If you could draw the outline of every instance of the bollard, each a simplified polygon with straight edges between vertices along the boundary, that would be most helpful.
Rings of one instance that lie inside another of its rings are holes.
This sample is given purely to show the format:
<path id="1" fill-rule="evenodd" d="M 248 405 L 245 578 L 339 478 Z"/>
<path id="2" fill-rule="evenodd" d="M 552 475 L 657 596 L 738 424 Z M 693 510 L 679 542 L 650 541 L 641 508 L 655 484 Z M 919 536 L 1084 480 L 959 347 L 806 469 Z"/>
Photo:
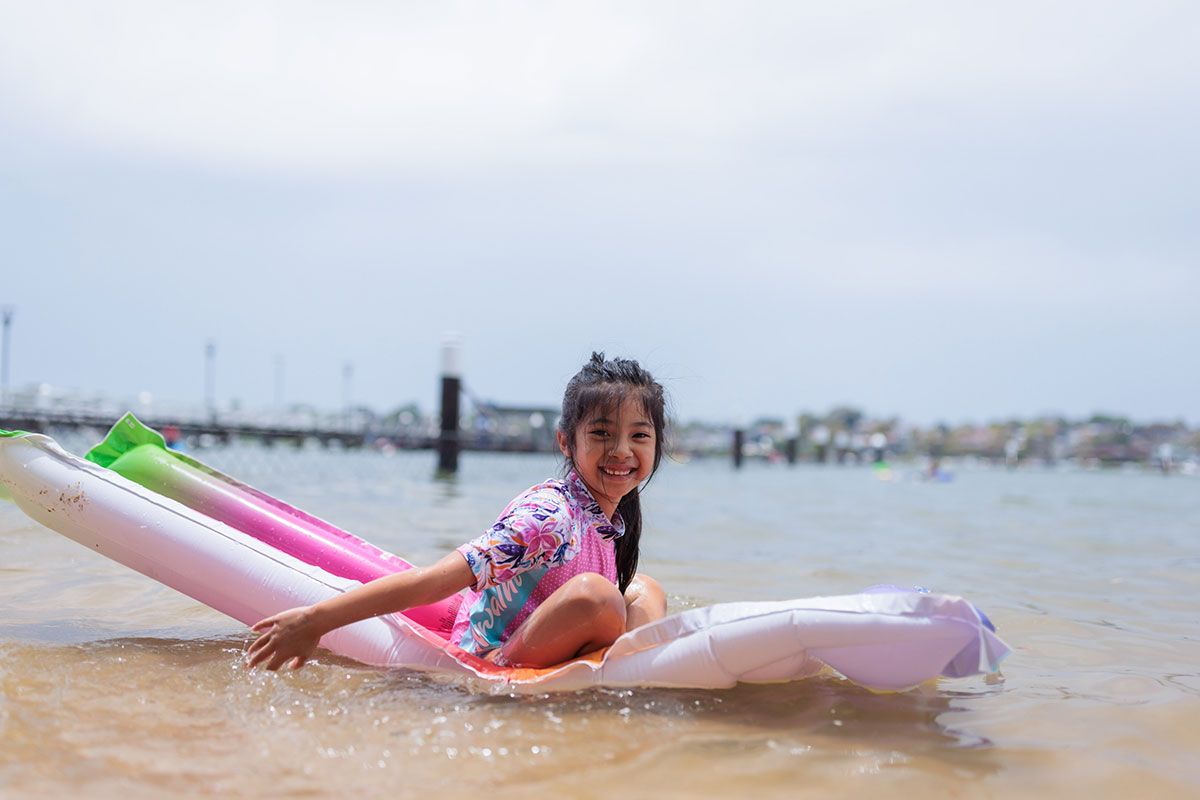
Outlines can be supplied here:
<path id="1" fill-rule="evenodd" d="M 744 432 L 740 429 L 735 429 L 733 433 L 733 443 L 732 448 L 733 464 L 734 468 L 740 468 L 742 464 L 743 452 Z"/>
<path id="2" fill-rule="evenodd" d="M 785 437 L 784 448 L 784 454 L 786 462 L 790 467 L 797 463 L 798 453 L 799 437 L 800 433 L 794 420 L 789 420 L 785 422 L 784 433 Z"/>
<path id="3" fill-rule="evenodd" d="M 438 472 L 442 474 L 452 474 L 457 472 L 459 447 L 459 401 L 461 385 L 461 340 L 456 334 L 449 334 L 444 338 L 442 354 L 441 405 L 441 423 L 438 447 L 439 455 Z"/>

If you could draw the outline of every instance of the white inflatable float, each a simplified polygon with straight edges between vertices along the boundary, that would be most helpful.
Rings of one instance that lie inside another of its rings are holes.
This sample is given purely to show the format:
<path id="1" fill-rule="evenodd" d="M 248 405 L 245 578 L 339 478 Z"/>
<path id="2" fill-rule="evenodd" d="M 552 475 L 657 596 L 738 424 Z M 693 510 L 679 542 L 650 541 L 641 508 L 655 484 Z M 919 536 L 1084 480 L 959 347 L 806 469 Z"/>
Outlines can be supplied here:
<path id="1" fill-rule="evenodd" d="M 366 620 L 332 632 L 321 640 L 324 648 L 367 664 L 447 672 L 482 679 L 501 691 L 534 692 L 573 690 L 591 686 L 729 687 L 738 682 L 778 682 L 813 676 L 829 667 L 859 685 L 878 690 L 903 690 L 939 676 L 959 677 L 992 671 L 1009 651 L 982 614 L 963 598 L 884 587 L 853 595 L 768 602 L 725 603 L 686 611 L 627 633 L 606 649 L 547 669 L 502 668 L 463 651 L 446 640 L 459 596 L 435 605 Z M 290 607 L 315 603 L 374 577 L 411 567 L 407 562 L 166 447 L 161 437 L 127 414 L 85 460 L 68 453 L 45 435 L 0 431 L 0 480 L 18 507 L 43 525 L 247 624 Z"/>

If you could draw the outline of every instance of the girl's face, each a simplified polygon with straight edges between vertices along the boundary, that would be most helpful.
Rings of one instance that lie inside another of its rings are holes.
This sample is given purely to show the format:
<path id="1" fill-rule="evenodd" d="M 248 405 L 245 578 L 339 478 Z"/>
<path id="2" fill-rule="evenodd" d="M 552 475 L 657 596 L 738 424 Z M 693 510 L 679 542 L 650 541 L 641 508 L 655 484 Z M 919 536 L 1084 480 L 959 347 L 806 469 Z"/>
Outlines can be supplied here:
<path id="1" fill-rule="evenodd" d="M 573 461 L 576 470 L 610 521 L 620 500 L 649 476 L 653 468 L 656 446 L 656 433 L 653 423 L 639 402 L 632 399 L 620 404 L 619 408 L 599 409 L 582 419 L 576 430 L 572 447 L 562 432 L 558 431 L 558 443 L 563 453 Z"/>

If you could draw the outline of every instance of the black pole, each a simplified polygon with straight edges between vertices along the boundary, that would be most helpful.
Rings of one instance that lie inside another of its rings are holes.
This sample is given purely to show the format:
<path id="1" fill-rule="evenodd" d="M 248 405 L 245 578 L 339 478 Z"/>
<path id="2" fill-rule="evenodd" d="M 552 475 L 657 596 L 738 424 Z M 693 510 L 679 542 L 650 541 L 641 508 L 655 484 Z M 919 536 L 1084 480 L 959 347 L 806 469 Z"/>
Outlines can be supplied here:
<path id="1" fill-rule="evenodd" d="M 744 432 L 740 429 L 735 429 L 733 433 L 733 443 L 732 448 L 733 464 L 734 468 L 740 468 L 742 465 L 743 454 Z"/>
<path id="2" fill-rule="evenodd" d="M 438 472 L 445 474 L 457 473 L 459 446 L 459 401 L 461 389 L 460 342 L 457 337 L 448 336 L 443 345 L 443 366 L 441 382 L 441 425 L 438 445 L 439 457 Z"/>

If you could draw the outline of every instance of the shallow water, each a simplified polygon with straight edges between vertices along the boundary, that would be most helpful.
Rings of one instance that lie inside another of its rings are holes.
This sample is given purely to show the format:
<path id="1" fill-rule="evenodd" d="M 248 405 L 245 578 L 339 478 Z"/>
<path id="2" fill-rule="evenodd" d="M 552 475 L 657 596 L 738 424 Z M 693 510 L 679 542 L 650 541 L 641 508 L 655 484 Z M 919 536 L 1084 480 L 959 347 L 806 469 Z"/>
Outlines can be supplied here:
<path id="1" fill-rule="evenodd" d="M 14 507 L 0 503 L 0 791 L 4 797 L 318 796 L 463 797 L 486 790 L 502 798 L 554 791 L 568 797 L 803 797 L 854 796 L 1056 797 L 1065 795 L 1183 797 L 1200 795 L 1200 725 L 1200 480 L 1146 473 L 960 469 L 952 482 L 880 481 L 870 469 L 749 464 L 736 474 L 725 462 L 666 464 L 647 492 L 642 568 L 668 587 L 672 611 L 715 602 L 846 593 L 881 581 L 964 594 L 987 612 L 1014 651 L 998 676 L 932 682 L 905 694 L 874 694 L 832 676 L 773 686 L 741 686 L 725 691 L 607 690 L 529 697 L 490 694 L 471 684 L 399 670 L 376 670 L 327 655 L 295 675 L 245 671 L 240 656 L 250 637 L 241 625 L 35 524 Z M 433 480 L 433 456 L 241 447 L 195 453 L 209 463 L 419 563 L 431 561 L 487 525 L 514 493 L 557 471 L 549 457 L 465 454 L 455 481 Z M 88 443 L 62 441 L 77 453 Z"/>

